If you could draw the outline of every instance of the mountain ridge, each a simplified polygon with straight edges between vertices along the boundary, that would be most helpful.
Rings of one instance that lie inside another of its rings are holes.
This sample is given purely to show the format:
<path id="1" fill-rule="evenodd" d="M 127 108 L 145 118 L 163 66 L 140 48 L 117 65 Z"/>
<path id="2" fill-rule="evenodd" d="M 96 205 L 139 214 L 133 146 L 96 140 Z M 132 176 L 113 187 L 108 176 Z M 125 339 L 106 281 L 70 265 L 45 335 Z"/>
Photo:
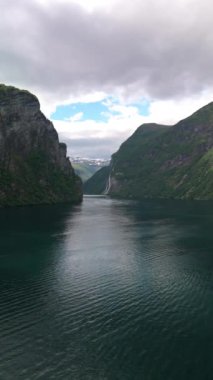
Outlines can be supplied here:
<path id="1" fill-rule="evenodd" d="M 110 183 L 108 194 L 115 197 L 140 199 L 145 198 L 166 198 L 189 199 L 213 199 L 213 101 L 200 109 L 188 117 L 180 121 L 173 126 L 161 125 L 154 123 L 145 124 L 141 126 L 122 144 L 117 152 L 112 155 L 109 172 L 109 177 L 105 179 L 105 189 L 110 177 Z M 91 193 L 96 193 L 96 186 L 95 182 L 97 177 L 93 176 L 85 185 L 85 191 Z"/>

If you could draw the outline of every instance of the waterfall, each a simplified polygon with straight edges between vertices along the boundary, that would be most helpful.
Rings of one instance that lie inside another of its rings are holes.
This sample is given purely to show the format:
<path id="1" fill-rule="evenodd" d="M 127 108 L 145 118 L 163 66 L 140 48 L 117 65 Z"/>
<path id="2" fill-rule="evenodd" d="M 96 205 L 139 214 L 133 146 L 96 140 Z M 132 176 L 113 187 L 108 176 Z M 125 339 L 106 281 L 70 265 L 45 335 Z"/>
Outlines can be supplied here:
<path id="1" fill-rule="evenodd" d="M 111 178 L 110 173 L 107 181 L 106 187 L 103 193 L 105 195 L 107 195 L 108 194 L 111 187 Z"/>

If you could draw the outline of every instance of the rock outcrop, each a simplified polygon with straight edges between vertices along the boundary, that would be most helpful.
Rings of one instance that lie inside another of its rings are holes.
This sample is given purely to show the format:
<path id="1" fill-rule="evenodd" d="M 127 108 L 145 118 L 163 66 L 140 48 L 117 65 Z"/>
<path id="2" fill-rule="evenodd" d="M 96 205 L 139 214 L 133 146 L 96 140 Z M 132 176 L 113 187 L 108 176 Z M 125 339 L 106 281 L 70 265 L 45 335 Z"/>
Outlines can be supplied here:
<path id="1" fill-rule="evenodd" d="M 57 133 L 52 123 L 44 116 L 40 110 L 40 105 L 38 99 L 33 95 L 27 91 L 18 89 L 10 86 L 0 85 L 0 206 L 19 205 L 48 204 L 62 202 L 70 202 L 77 203 L 82 200 L 82 184 L 80 178 L 76 175 L 66 154 L 66 145 L 59 142 Z"/>

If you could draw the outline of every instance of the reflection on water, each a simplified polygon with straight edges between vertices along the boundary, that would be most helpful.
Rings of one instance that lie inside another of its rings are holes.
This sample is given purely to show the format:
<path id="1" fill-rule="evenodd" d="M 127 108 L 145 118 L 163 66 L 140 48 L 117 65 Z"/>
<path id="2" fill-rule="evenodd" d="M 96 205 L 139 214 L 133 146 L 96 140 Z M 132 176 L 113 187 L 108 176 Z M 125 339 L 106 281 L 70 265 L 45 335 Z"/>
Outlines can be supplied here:
<path id="1" fill-rule="evenodd" d="M 212 323 L 213 313 L 212 291 L 213 287 L 213 239 L 212 235 L 213 217 L 213 202 L 146 201 L 141 203 L 113 200 L 102 197 L 86 197 L 82 205 L 71 207 L 65 205 L 0 210 L 0 284 L 1 288 L 0 305 L 0 379 L 83 379 L 101 379 L 200 380 L 212 378 L 213 327 Z"/>

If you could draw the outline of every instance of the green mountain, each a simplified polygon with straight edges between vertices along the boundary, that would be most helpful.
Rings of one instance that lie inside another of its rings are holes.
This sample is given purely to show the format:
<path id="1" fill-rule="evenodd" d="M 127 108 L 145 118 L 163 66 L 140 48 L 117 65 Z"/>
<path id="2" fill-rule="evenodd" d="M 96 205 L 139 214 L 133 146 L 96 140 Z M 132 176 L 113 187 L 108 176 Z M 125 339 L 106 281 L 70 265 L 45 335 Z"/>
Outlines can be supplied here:
<path id="1" fill-rule="evenodd" d="M 72 165 L 74 169 L 77 174 L 81 178 L 83 183 L 85 183 L 88 179 L 92 177 L 94 173 L 95 173 L 103 167 L 109 165 L 109 160 L 91 159 L 78 158 L 72 160 Z"/>
<path id="2" fill-rule="evenodd" d="M 76 173 L 82 180 L 82 182 L 84 182 L 88 180 L 98 169 L 96 166 L 90 165 L 87 163 L 83 163 L 83 162 L 81 163 L 72 163 L 72 165 Z"/>
<path id="3" fill-rule="evenodd" d="M 66 154 L 66 145 L 58 141 L 58 135 L 51 122 L 47 120 L 40 110 L 40 106 L 37 98 L 27 91 L 18 89 L 10 86 L 0 85 L 0 206 L 43 204 L 66 202 L 79 203 L 82 199 L 82 184 L 80 178 L 76 175 Z"/>
<path id="4" fill-rule="evenodd" d="M 103 181 L 109 195 L 117 197 L 138 199 L 147 198 L 207 199 L 213 199 L 213 103 L 210 103 L 196 112 L 192 115 L 173 126 L 166 126 L 155 124 L 145 124 L 139 127 L 133 135 L 121 145 L 120 149 L 112 156 L 109 170 L 110 174 L 101 179 L 103 189 Z M 98 193 L 98 178 L 94 176 L 90 179 L 89 193 Z M 86 182 L 85 189 L 89 187 Z"/>
<path id="5" fill-rule="evenodd" d="M 109 166 L 105 166 L 100 169 L 89 179 L 83 184 L 83 189 L 85 194 L 102 194 L 105 192 L 107 184 L 107 182 L 110 172 L 110 168 Z"/>

